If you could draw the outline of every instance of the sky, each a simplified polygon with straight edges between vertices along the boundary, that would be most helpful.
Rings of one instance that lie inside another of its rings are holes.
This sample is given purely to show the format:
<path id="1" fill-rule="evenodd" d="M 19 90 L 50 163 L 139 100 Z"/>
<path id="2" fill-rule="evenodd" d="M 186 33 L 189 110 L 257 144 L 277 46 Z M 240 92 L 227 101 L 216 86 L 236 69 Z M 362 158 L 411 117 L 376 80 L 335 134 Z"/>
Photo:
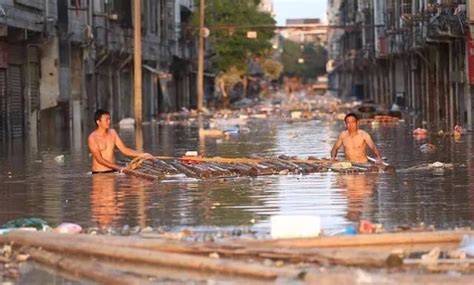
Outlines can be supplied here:
<path id="1" fill-rule="evenodd" d="M 277 25 L 281 26 L 285 25 L 286 19 L 289 18 L 318 18 L 322 19 L 326 18 L 326 8 L 327 0 L 273 0 L 274 9 L 274 13 L 276 14 Z"/>

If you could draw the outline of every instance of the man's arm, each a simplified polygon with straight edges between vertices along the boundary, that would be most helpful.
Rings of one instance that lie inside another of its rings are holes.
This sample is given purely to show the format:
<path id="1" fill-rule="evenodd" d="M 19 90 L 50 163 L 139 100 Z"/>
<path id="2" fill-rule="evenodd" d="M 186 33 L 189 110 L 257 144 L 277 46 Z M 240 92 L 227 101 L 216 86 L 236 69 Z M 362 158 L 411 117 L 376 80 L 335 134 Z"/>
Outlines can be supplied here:
<path id="1" fill-rule="evenodd" d="M 331 159 L 336 161 L 337 153 L 339 149 L 342 145 L 342 134 L 340 134 L 336 142 L 333 146 L 331 150 Z"/>
<path id="2" fill-rule="evenodd" d="M 152 155 L 148 153 L 145 153 L 134 150 L 126 146 L 123 142 L 119 136 L 116 132 L 116 131 L 112 129 L 111 131 L 114 133 L 115 139 L 115 144 L 117 147 L 121 152 L 123 154 L 126 156 L 133 157 L 137 157 L 141 156 L 148 157 L 152 157 Z"/>
<path id="3" fill-rule="evenodd" d="M 89 136 L 88 141 L 88 146 L 93 157 L 98 163 L 115 170 L 120 171 L 121 171 L 121 167 L 114 163 L 107 160 L 103 158 L 102 154 L 101 154 L 99 146 L 97 142 L 94 138 L 93 136 Z"/>
<path id="4" fill-rule="evenodd" d="M 383 162 L 382 161 L 382 157 L 380 152 L 373 141 L 370 136 L 367 132 L 364 132 L 364 136 L 363 134 L 364 139 L 367 144 L 367 145 L 375 155 L 376 156 L 379 163 Z"/>

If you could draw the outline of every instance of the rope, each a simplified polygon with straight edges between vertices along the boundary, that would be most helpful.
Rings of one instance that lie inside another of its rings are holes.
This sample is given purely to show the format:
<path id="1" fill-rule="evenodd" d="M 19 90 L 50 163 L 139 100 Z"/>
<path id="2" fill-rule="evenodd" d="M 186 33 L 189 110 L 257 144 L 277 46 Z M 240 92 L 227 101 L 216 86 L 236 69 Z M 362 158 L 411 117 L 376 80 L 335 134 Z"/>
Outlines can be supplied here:
<path id="1" fill-rule="evenodd" d="M 134 170 L 138 168 L 142 165 L 145 158 L 141 156 L 137 157 L 135 157 L 126 167 L 126 169 L 129 169 Z"/>

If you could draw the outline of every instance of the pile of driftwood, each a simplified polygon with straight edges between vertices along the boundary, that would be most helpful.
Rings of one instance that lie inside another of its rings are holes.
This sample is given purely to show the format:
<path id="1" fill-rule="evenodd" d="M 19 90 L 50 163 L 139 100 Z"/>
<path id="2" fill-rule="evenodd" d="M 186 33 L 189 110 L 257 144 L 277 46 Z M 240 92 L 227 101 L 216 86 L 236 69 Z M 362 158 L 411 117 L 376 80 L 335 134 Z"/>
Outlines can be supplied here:
<path id="1" fill-rule="evenodd" d="M 361 164 L 342 161 L 333 161 L 326 159 L 318 159 L 310 157 L 307 159 L 301 159 L 283 156 L 272 158 L 263 158 L 259 157 L 247 158 L 200 157 L 186 156 L 180 158 L 166 157 L 156 157 L 145 159 L 140 157 L 129 162 L 127 168 L 124 173 L 152 180 L 161 180 L 174 175 L 183 175 L 190 178 L 204 179 L 219 178 L 226 178 L 248 176 L 254 177 L 266 175 L 297 174 L 305 174 L 331 171 L 342 173 L 377 172 L 383 171 L 388 172 L 395 172 L 395 167 L 385 164 Z"/>
<path id="2" fill-rule="evenodd" d="M 34 261 L 77 277 L 107 284 L 142 284 L 155 283 L 164 280 L 168 282 L 203 281 L 210 279 L 240 280 L 246 284 L 258 284 L 286 280 L 291 284 L 398 284 L 472 284 L 474 268 L 474 257 L 448 255 L 456 249 L 464 234 L 474 234 L 473 230 L 409 233 L 399 233 L 279 240 L 239 240 L 212 242 L 192 242 L 180 240 L 170 240 L 136 236 L 123 237 L 101 236 L 82 234 L 75 235 L 46 232 L 36 232 L 14 231 L 0 236 L 0 245 L 12 247 L 17 256 L 20 254 Z M 434 275 L 431 272 L 454 272 L 467 274 Z M 2 258 L 0 263 L 8 263 L 10 258 Z M 359 283 L 357 275 L 363 279 L 364 283 Z M 437 255 L 433 254 L 433 249 L 437 249 Z"/>

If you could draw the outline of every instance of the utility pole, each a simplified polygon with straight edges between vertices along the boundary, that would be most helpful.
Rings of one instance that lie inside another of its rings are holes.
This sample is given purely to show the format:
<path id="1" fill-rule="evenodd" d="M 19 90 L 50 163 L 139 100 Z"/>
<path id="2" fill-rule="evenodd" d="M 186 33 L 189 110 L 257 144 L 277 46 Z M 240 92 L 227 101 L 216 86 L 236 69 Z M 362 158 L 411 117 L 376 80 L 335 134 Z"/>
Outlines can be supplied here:
<path id="1" fill-rule="evenodd" d="M 203 108 L 204 88 L 204 31 L 205 9 L 205 0 L 200 0 L 200 7 L 199 36 L 198 57 L 197 90 L 197 108 L 199 113 L 201 113 Z"/>
<path id="2" fill-rule="evenodd" d="M 141 44 L 141 0 L 130 0 L 133 1 L 134 31 L 134 107 L 135 123 L 136 127 L 141 127 L 142 121 L 142 74 L 141 72 L 142 66 L 141 57 L 142 59 Z"/>

